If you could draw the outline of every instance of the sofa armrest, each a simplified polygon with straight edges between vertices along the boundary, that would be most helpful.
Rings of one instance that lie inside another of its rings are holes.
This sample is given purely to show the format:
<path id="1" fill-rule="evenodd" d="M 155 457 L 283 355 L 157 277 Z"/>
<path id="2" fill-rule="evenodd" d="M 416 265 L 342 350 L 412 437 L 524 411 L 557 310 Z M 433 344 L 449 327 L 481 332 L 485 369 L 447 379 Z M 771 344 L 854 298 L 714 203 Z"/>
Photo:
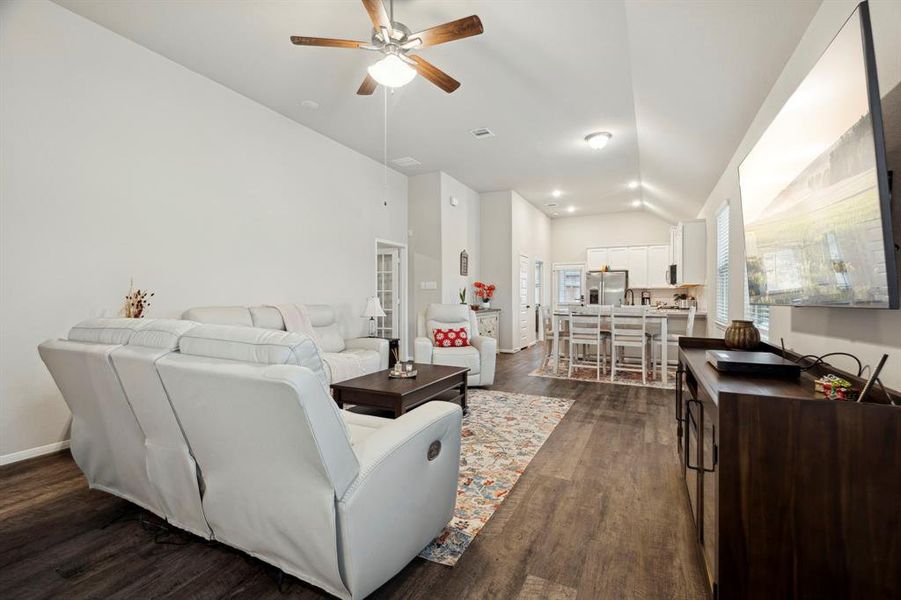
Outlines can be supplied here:
<path id="1" fill-rule="evenodd" d="M 347 585 L 354 597 L 365 597 L 398 572 L 432 540 L 452 518 L 458 485 L 462 414 L 459 405 L 434 400 L 411 411 L 374 432 L 355 448 L 360 466 L 358 477 L 337 503 L 340 537 L 340 550 L 344 573 L 348 574 Z"/>
<path id="2" fill-rule="evenodd" d="M 495 373 L 497 352 L 497 340 L 493 338 L 485 336 L 476 336 L 470 340 L 471 345 L 479 351 L 480 359 L 479 385 L 489 386 L 493 384 L 494 377 Z"/>
<path id="3" fill-rule="evenodd" d="M 345 346 L 349 349 L 359 349 L 372 350 L 378 352 L 380 356 L 380 369 L 384 370 L 388 368 L 389 358 L 389 344 L 388 340 L 381 338 L 364 337 L 360 338 L 353 338 L 345 340 Z"/>
<path id="4" fill-rule="evenodd" d="M 414 343 L 414 363 L 431 364 L 432 362 L 432 355 L 433 345 L 430 339 L 426 337 L 416 337 Z"/>

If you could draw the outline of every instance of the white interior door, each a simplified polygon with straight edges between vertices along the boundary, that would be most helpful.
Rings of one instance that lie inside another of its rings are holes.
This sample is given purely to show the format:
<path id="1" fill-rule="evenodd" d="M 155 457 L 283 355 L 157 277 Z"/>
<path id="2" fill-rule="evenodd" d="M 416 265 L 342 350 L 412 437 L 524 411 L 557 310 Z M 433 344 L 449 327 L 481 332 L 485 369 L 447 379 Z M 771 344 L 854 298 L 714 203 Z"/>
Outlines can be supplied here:
<path id="1" fill-rule="evenodd" d="M 519 276 L 519 347 L 524 348 L 535 342 L 535 333 L 532 325 L 535 319 L 534 312 L 534 306 L 531 302 L 532 291 L 529 284 L 529 277 L 531 264 L 528 256 L 520 255 Z"/>
<path id="2" fill-rule="evenodd" d="M 401 295 L 399 293 L 400 265 L 399 248 L 379 248 L 377 256 L 377 295 L 386 316 L 376 319 L 376 336 L 386 338 L 399 338 L 399 332 Z"/>

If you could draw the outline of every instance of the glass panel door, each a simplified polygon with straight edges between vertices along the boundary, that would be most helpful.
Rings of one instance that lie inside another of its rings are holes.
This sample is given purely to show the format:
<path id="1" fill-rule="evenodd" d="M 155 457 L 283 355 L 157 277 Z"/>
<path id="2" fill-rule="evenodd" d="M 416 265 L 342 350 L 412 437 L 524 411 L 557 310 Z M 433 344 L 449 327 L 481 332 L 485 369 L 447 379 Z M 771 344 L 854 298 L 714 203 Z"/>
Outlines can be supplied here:
<path id="1" fill-rule="evenodd" d="M 376 333 L 377 337 L 392 338 L 400 337 L 397 334 L 399 300 L 398 291 L 399 269 L 399 257 L 397 248 L 379 249 L 377 257 L 377 295 L 386 317 L 376 318 Z"/>

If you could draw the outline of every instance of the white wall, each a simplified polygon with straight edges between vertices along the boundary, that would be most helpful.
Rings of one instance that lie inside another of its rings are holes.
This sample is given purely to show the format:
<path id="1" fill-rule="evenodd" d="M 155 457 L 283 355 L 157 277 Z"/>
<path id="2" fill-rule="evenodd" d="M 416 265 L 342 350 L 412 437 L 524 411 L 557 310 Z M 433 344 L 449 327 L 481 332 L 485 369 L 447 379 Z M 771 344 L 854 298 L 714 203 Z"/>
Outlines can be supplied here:
<path id="1" fill-rule="evenodd" d="M 535 313 L 535 304 L 533 298 L 535 283 L 535 263 L 538 259 L 544 263 L 543 280 L 543 294 L 546 299 L 550 299 L 550 288 L 552 253 L 551 249 L 552 231 L 551 219 L 545 214 L 515 192 L 512 193 L 513 259 L 513 308 L 509 316 L 513 324 L 511 345 L 501 346 L 505 348 L 518 348 L 517 337 L 519 330 L 520 297 L 519 292 L 519 264 L 520 256 L 528 256 L 530 263 L 528 278 L 528 305 L 533 306 L 530 315 Z M 530 322 L 528 332 L 528 343 L 535 342 L 535 328 Z"/>
<path id="2" fill-rule="evenodd" d="M 534 287 L 534 263 L 536 259 L 544 261 L 544 294 L 549 297 L 551 242 L 551 227 L 549 218 L 514 191 L 485 193 L 481 195 L 481 243 L 482 257 L 481 264 L 482 280 L 497 286 L 491 306 L 502 310 L 499 322 L 499 349 L 508 352 L 520 349 L 519 332 L 519 258 L 523 254 L 530 258 L 529 286 L 530 292 Z"/>
<path id="3" fill-rule="evenodd" d="M 42 340 L 64 336 L 75 322 L 91 316 L 116 315 L 132 276 L 137 286 L 157 292 L 149 316 L 176 317 L 187 307 L 206 304 L 247 304 L 283 302 L 325 302 L 337 305 L 348 333 L 365 334 L 366 322 L 358 316 L 374 287 L 375 237 L 405 243 L 407 224 L 406 177 L 390 172 L 388 206 L 384 208 L 382 165 L 52 3 L 38 0 L 6 2 L 0 8 L 0 223 L 2 266 L 0 359 L 0 455 L 9 455 L 66 439 L 70 415 L 35 349 Z"/>
<path id="4" fill-rule="evenodd" d="M 467 288 L 467 303 L 473 303 L 473 292 L 471 284 L 479 279 L 480 253 L 480 195 L 446 173 L 441 173 L 440 205 L 441 209 L 442 273 L 442 303 L 458 303 L 460 288 Z M 469 257 L 469 276 L 460 276 L 459 263 L 460 252 L 465 249 Z M 451 196 L 459 202 L 457 206 L 450 205 Z"/>
<path id="5" fill-rule="evenodd" d="M 713 215 L 728 200 L 730 208 L 730 286 L 729 305 L 731 318 L 742 318 L 744 313 L 744 256 L 741 202 L 737 167 L 765 130 L 782 106 L 816 61 L 857 5 L 857 0 L 834 0 L 822 4 L 760 109 L 719 181 L 698 216 L 708 218 L 708 281 L 714 282 L 715 243 Z M 874 364 L 884 352 L 891 355 L 881 378 L 889 386 L 901 389 L 901 311 L 774 307 L 771 311 L 770 340 L 777 345 L 783 337 L 787 347 L 803 354 L 814 353 L 818 355 L 833 351 L 843 351 L 855 354 L 865 363 Z M 896 0 L 869 0 L 881 94 L 889 93 L 901 80 L 901 3 Z M 708 318 L 709 335 L 722 337 L 722 329 Z M 900 210 L 897 177 L 894 207 L 896 213 Z M 838 358 L 835 364 L 849 368 L 853 365 Z M 889 168 L 901 173 L 901 164 L 890 164 Z M 715 300 L 712 293 L 708 302 L 712 311 Z"/>
<path id="6" fill-rule="evenodd" d="M 552 260 L 556 263 L 585 262 L 587 248 L 617 244 L 632 245 L 669 244 L 671 223 L 644 211 L 632 211 L 595 215 L 589 215 L 558 218 L 551 221 L 552 240 L 551 247 Z"/>
<path id="7" fill-rule="evenodd" d="M 408 178 L 408 215 L 409 233 L 408 246 L 410 271 L 409 284 L 410 298 L 409 327 L 411 340 L 415 338 L 418 312 L 428 304 L 441 302 L 442 267 L 441 212 L 440 204 L 441 194 L 441 172 L 434 172 Z M 435 289 L 422 289 L 425 282 L 435 282 Z"/>
<path id="8" fill-rule="evenodd" d="M 509 315 L 513 313 L 512 260 L 514 248 L 512 221 L 512 193 L 507 191 L 481 194 L 480 216 L 481 220 L 481 279 L 486 283 L 494 283 L 497 287 L 491 302 L 491 307 L 501 309 L 501 317 L 499 321 L 498 344 L 499 349 L 512 350 L 512 335 Z"/>

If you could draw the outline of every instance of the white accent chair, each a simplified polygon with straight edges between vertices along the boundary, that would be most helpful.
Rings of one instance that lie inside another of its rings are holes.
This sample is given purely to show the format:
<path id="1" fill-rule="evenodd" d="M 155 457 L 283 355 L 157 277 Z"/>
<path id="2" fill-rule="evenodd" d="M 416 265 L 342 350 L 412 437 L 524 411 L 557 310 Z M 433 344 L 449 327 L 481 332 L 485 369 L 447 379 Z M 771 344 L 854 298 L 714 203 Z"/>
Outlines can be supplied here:
<path id="1" fill-rule="evenodd" d="M 477 320 L 475 314 L 467 305 L 453 304 L 431 304 L 418 314 L 417 337 L 414 342 L 414 361 L 418 363 L 465 367 L 469 368 L 468 386 L 489 386 L 493 384 L 496 364 L 497 340 L 479 335 Z M 468 347 L 435 347 L 433 333 L 435 329 L 460 329 L 466 329 L 470 344 Z"/>
<path id="2" fill-rule="evenodd" d="M 389 358 L 389 343 L 386 339 L 365 337 L 345 338 L 337 318 L 335 308 L 329 305 L 305 305 L 308 314 L 325 360 L 329 382 L 336 383 L 342 379 L 332 376 L 332 370 L 329 365 L 333 358 L 338 360 L 351 356 L 358 360 L 364 375 L 388 368 Z M 200 323 L 263 328 L 285 331 L 285 324 L 280 312 L 273 306 L 223 306 L 219 307 L 195 307 L 184 312 L 183 318 Z"/>
<path id="3" fill-rule="evenodd" d="M 457 492 L 462 414 L 459 405 L 433 401 L 394 420 L 340 411 L 328 394 L 326 374 L 316 345 L 305 335 L 264 329 L 171 322 L 160 328 L 160 321 L 115 319 L 86 322 L 72 329 L 69 339 L 41 343 L 40 353 L 73 413 L 71 452 L 93 487 L 117 494 L 169 519 L 168 511 L 184 505 L 159 499 L 189 482 L 194 484 L 179 501 L 198 500 L 207 536 L 249 553 L 340 598 L 363 598 L 390 579 L 421 551 L 451 519 Z M 171 434 L 176 426 L 182 439 Z"/>

